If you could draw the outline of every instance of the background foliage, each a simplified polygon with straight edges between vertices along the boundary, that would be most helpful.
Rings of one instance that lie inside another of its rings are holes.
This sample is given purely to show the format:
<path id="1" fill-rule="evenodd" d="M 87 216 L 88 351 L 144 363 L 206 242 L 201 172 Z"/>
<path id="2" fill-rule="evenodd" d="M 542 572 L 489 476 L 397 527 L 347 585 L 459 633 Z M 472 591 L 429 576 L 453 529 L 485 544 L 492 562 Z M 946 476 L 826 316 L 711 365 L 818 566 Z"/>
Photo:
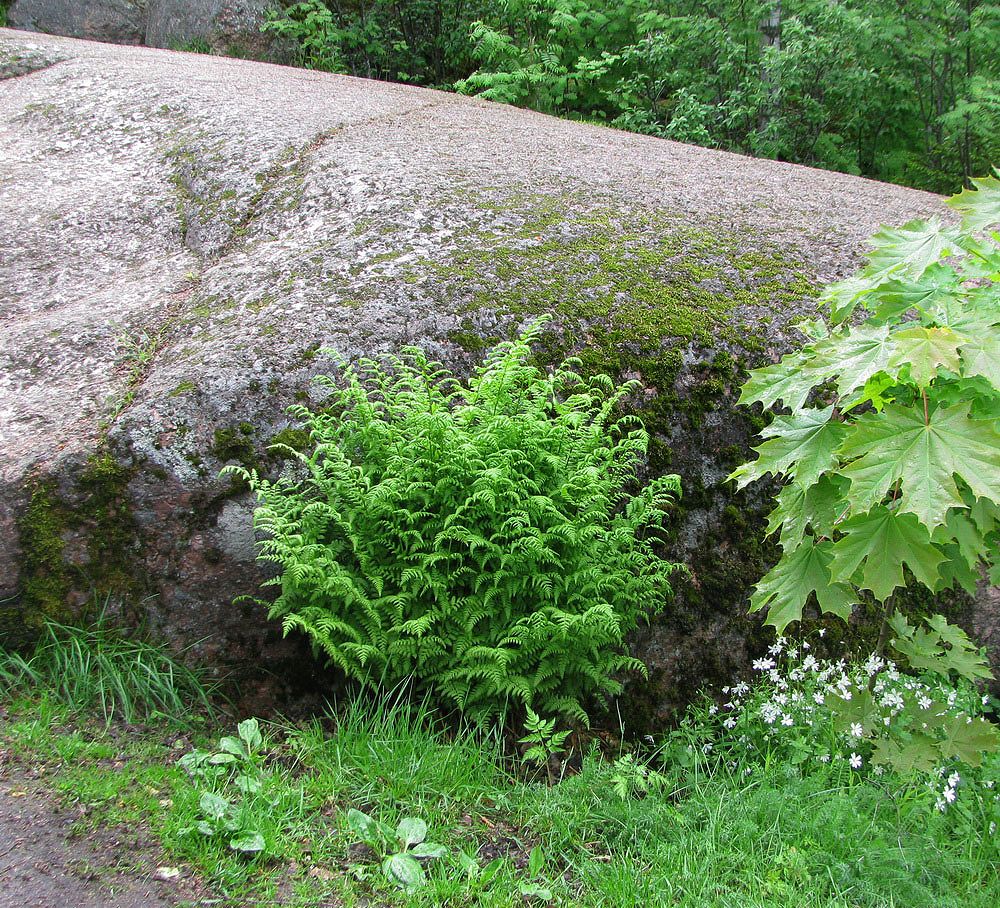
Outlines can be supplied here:
<path id="1" fill-rule="evenodd" d="M 942 192 L 955 191 L 1000 158 L 1000 4 L 975 0 L 668 0 L 505 0 L 494 3 L 453 0 L 309 0 L 290 4 L 285 17 L 269 25 L 299 42 L 303 64 L 338 72 L 445 87 L 562 116 L 607 123 L 626 129 L 698 144 L 848 172 Z"/>

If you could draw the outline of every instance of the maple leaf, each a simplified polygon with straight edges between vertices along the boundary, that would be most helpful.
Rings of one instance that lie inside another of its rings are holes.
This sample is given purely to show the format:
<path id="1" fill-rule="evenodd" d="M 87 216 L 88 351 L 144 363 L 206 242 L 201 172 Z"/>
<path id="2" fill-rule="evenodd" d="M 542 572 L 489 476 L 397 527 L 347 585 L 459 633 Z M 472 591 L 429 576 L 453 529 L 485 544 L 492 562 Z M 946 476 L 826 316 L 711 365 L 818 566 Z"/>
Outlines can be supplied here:
<path id="1" fill-rule="evenodd" d="M 855 275 L 842 281 L 830 285 L 821 293 L 820 302 L 827 304 L 830 308 L 830 319 L 835 324 L 840 324 L 848 318 L 857 306 L 865 302 L 865 297 L 879 285 L 879 281 L 859 275 Z"/>
<path id="2" fill-rule="evenodd" d="M 811 349 L 807 347 L 802 350 L 784 357 L 779 363 L 752 370 L 742 389 L 738 403 L 745 404 L 760 402 L 766 410 L 780 400 L 792 410 L 801 408 L 812 388 L 824 378 L 826 373 L 815 368 Z"/>
<path id="3" fill-rule="evenodd" d="M 757 460 L 743 464 L 727 478 L 738 479 L 738 489 L 769 474 L 777 475 L 781 474 L 796 479 L 805 489 L 813 484 L 821 474 L 837 463 L 835 452 L 847 435 L 847 427 L 832 419 L 834 407 L 823 409 L 801 409 L 790 415 L 778 415 L 761 434 L 768 440 L 754 449 L 759 455 Z"/>
<path id="4" fill-rule="evenodd" d="M 991 383 L 996 389 L 1000 390 L 1000 345 L 996 340 L 999 326 L 991 319 L 968 318 L 952 324 L 960 332 L 964 339 L 959 348 L 964 376 L 981 376 Z"/>
<path id="5" fill-rule="evenodd" d="M 879 601 L 885 601 L 894 589 L 904 585 L 903 567 L 907 565 L 918 581 L 931 589 L 935 589 L 940 578 L 939 568 L 944 558 L 943 553 L 931 543 L 929 533 L 911 513 L 898 514 L 879 506 L 870 513 L 853 517 L 843 524 L 844 537 L 834 544 L 832 550 L 834 558 L 829 568 L 834 576 L 856 578 L 854 582 L 861 588 L 870 590 Z"/>
<path id="6" fill-rule="evenodd" d="M 938 218 L 927 220 L 912 220 L 900 228 L 883 227 L 870 241 L 875 247 L 868 257 L 870 264 L 866 270 L 867 273 L 899 273 L 918 280 L 927 269 L 955 248 L 958 234 L 953 228 L 944 228 Z"/>
<path id="7" fill-rule="evenodd" d="M 848 497 L 855 513 L 866 512 L 881 501 L 895 482 L 901 481 L 899 511 L 913 513 L 929 530 L 945 522 L 949 508 L 966 506 L 953 477 L 958 474 L 977 497 L 1000 499 L 1000 435 L 990 421 L 970 419 L 968 402 L 953 406 L 936 408 L 925 423 L 922 408 L 890 405 L 880 414 L 868 414 L 858 419 L 851 434 L 840 449 L 840 456 L 846 460 L 862 454 L 840 470 L 851 482 Z"/>
<path id="8" fill-rule="evenodd" d="M 825 704 L 831 712 L 835 729 L 843 733 L 849 731 L 853 725 L 861 725 L 865 735 L 870 734 L 881 727 L 882 714 L 871 692 L 867 688 L 852 686 L 849 699 L 837 694 L 831 694 L 826 697 Z"/>
<path id="9" fill-rule="evenodd" d="M 775 627 L 780 635 L 789 624 L 801 619 L 802 611 L 811 594 L 815 595 L 822 612 L 832 613 L 846 621 L 850 616 L 852 606 L 857 600 L 849 586 L 842 583 L 833 583 L 830 571 L 831 543 L 825 541 L 817 544 L 811 537 L 806 537 L 793 552 L 784 554 L 780 560 L 756 586 L 751 601 L 750 612 L 767 609 L 767 623 Z"/>
<path id="10" fill-rule="evenodd" d="M 915 772 L 929 773 L 941 762 L 936 740 L 928 736 L 917 733 L 907 743 L 900 743 L 887 738 L 877 739 L 871 761 L 876 764 L 891 766 L 894 770 L 904 775 Z"/>
<path id="11" fill-rule="evenodd" d="M 891 280 L 876 286 L 859 301 L 879 320 L 884 321 L 898 317 L 913 309 L 927 313 L 941 306 L 949 306 L 954 296 L 960 289 L 960 283 L 953 269 L 937 264 L 927 271 L 919 282 L 904 280 Z"/>
<path id="12" fill-rule="evenodd" d="M 865 325 L 848 332 L 833 335 L 815 346 L 816 360 L 812 370 L 824 377 L 837 375 L 837 392 L 842 398 L 864 385 L 875 374 L 888 370 L 892 348 L 888 326 Z"/>
<path id="13" fill-rule="evenodd" d="M 923 327 L 914 327 L 895 332 L 891 337 L 893 349 L 889 359 L 889 365 L 897 369 L 905 365 L 909 366 L 911 378 L 922 388 L 926 388 L 941 367 L 952 373 L 959 373 L 959 347 L 966 339 L 949 328 Z"/>
<path id="14" fill-rule="evenodd" d="M 866 403 L 870 403 L 876 412 L 881 412 L 894 398 L 893 394 L 885 394 L 896 386 L 896 380 L 885 373 L 876 373 L 858 390 L 853 394 L 839 401 L 842 412 L 846 413 L 861 406 Z"/>
<path id="15" fill-rule="evenodd" d="M 944 727 L 945 738 L 941 745 L 942 750 L 948 755 L 954 755 L 974 767 L 980 766 L 984 755 L 997 749 L 1000 744 L 1000 735 L 996 726 L 981 718 L 972 718 L 962 714 L 953 717 Z"/>
<path id="16" fill-rule="evenodd" d="M 963 227 L 968 230 L 988 230 L 1000 226 L 1000 171 L 995 170 L 995 175 L 972 181 L 977 190 L 966 189 L 946 202 L 963 214 Z"/>
<path id="17" fill-rule="evenodd" d="M 972 681 L 979 679 L 993 679 L 993 674 L 979 650 L 972 642 L 964 630 L 959 626 L 949 623 L 943 615 L 935 614 L 925 619 L 927 623 L 939 636 L 942 642 L 948 646 L 949 669 Z"/>
<path id="18" fill-rule="evenodd" d="M 802 540 L 807 526 L 811 525 L 817 535 L 830 535 L 832 528 L 843 509 L 844 490 L 849 484 L 837 474 L 827 474 L 820 477 L 818 481 L 806 490 L 799 482 L 794 481 L 785 486 L 777 496 L 776 503 L 768 517 L 767 536 L 780 530 L 779 543 L 785 551 L 796 548 Z"/>
<path id="19" fill-rule="evenodd" d="M 993 548 L 968 512 L 950 510 L 945 523 L 937 527 L 932 534 L 932 542 L 941 547 L 949 546 L 950 563 L 949 568 L 959 581 L 973 592 L 978 581 L 980 565 L 987 563 L 993 552 Z M 962 562 L 968 570 L 962 571 L 958 562 Z"/>

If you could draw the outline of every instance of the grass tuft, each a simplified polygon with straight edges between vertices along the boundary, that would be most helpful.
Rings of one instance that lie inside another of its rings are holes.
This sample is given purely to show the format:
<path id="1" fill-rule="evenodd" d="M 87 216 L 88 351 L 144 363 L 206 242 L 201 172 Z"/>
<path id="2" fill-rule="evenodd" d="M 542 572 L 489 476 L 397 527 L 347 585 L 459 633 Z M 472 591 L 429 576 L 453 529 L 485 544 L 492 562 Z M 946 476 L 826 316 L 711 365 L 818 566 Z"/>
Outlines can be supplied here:
<path id="1" fill-rule="evenodd" d="M 106 722 L 119 721 L 131 724 L 143 720 L 160 719 L 176 723 L 189 722 L 193 713 L 212 712 L 210 699 L 213 691 L 200 672 L 184 665 L 169 651 L 145 640 L 127 637 L 110 623 L 103 608 L 91 624 L 78 627 L 48 620 L 33 651 L 27 656 L 0 648 L 0 691 L 7 693 L 42 689 L 74 711 L 97 711 Z"/>

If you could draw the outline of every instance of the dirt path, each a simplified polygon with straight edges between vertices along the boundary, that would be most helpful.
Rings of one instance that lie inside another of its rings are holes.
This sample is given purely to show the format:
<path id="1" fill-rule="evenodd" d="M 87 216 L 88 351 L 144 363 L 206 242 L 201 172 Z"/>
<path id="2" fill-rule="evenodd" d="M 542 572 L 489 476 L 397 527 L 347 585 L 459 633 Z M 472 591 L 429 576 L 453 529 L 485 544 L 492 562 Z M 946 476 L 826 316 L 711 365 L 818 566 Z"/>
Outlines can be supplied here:
<path id="1" fill-rule="evenodd" d="M 156 880 L 157 853 L 142 831 L 103 831 L 81 834 L 73 827 L 77 818 L 71 811 L 60 808 L 37 780 L 19 767 L 4 766 L 0 759 L 0 908 L 158 908 L 203 904 L 194 885 L 182 877 L 168 881 Z"/>

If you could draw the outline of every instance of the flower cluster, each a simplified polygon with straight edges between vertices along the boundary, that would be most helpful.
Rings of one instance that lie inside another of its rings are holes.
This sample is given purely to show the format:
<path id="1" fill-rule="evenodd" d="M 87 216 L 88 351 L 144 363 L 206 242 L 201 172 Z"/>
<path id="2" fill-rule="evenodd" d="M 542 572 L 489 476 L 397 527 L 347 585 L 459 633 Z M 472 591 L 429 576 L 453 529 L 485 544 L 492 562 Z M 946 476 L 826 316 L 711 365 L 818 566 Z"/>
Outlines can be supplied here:
<path id="1" fill-rule="evenodd" d="M 988 701 L 971 683 L 952 684 L 943 676 L 907 674 L 888 658 L 875 654 L 861 660 L 818 658 L 808 640 L 794 642 L 780 636 L 765 655 L 752 663 L 756 678 L 723 688 L 724 703 L 707 705 L 704 718 L 715 730 L 708 736 L 716 757 L 727 760 L 731 769 L 781 759 L 807 773 L 811 766 L 839 766 L 856 777 L 884 777 L 891 772 L 901 779 L 923 778 L 936 806 L 942 811 L 955 801 L 960 787 L 967 788 L 962 755 L 975 766 L 981 757 L 970 744 L 981 729 L 992 732 L 992 726 L 979 716 Z M 1000 764 L 995 754 L 977 775 L 990 783 Z M 986 787 L 991 803 L 998 800 L 991 783 Z"/>

